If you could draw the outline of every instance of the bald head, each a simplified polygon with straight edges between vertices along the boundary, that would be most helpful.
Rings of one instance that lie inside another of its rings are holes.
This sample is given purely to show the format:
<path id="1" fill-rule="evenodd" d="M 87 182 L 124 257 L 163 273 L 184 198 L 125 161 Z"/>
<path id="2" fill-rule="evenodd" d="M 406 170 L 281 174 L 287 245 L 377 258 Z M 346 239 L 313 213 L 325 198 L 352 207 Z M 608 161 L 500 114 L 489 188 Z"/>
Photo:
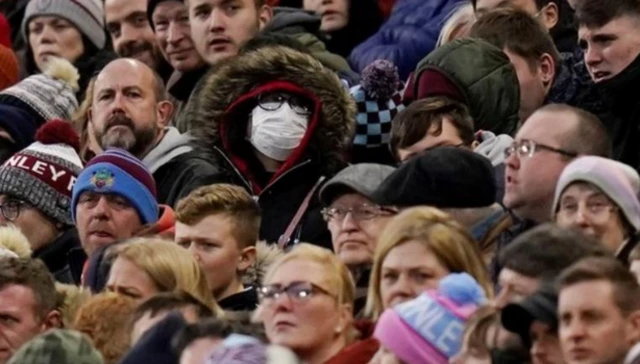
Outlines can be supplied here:
<path id="1" fill-rule="evenodd" d="M 118 58 L 107 64 L 101 71 L 96 78 L 96 86 L 94 90 L 94 97 L 103 82 L 115 81 L 114 76 L 118 79 L 136 83 L 140 87 L 148 88 L 153 91 L 154 96 L 158 102 L 167 100 L 167 96 L 164 82 L 160 76 L 150 67 L 145 63 L 133 58 Z"/>

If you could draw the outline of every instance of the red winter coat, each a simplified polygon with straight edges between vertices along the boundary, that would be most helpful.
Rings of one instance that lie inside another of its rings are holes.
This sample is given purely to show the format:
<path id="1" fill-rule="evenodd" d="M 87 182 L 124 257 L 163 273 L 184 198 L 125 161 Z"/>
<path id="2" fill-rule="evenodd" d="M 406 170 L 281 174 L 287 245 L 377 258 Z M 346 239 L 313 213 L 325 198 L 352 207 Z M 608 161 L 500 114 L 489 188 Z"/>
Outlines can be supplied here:
<path id="1" fill-rule="evenodd" d="M 379 349 L 379 342 L 372 336 L 375 328 L 375 324 L 368 321 L 360 321 L 355 324 L 356 329 L 361 332 L 361 338 L 357 341 L 345 348 L 335 356 L 326 362 L 324 364 L 368 364 Z"/>

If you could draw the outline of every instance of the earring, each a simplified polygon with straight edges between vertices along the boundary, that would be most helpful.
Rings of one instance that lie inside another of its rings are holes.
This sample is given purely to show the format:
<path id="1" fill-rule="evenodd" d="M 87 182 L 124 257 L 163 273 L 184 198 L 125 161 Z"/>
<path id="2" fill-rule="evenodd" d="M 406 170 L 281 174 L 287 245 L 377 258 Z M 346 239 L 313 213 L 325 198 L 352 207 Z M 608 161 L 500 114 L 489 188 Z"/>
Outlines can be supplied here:
<path id="1" fill-rule="evenodd" d="M 337 327 L 335 330 L 336 335 L 337 334 L 341 334 L 343 330 L 341 327 Z"/>

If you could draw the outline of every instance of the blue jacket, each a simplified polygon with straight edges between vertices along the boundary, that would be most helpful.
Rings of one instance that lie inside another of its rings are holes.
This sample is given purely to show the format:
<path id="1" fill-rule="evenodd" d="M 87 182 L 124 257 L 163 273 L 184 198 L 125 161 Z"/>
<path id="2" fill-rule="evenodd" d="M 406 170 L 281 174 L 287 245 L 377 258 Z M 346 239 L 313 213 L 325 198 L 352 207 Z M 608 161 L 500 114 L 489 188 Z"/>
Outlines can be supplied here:
<path id="1" fill-rule="evenodd" d="M 405 81 L 411 72 L 415 69 L 418 63 L 422 59 L 434 49 L 442 26 L 456 6 L 462 0 L 398 0 L 389 19 L 374 35 L 356 47 L 350 55 L 350 62 L 355 71 L 359 73 L 368 65 L 377 59 L 386 59 L 391 61 L 398 67 L 400 78 Z"/>

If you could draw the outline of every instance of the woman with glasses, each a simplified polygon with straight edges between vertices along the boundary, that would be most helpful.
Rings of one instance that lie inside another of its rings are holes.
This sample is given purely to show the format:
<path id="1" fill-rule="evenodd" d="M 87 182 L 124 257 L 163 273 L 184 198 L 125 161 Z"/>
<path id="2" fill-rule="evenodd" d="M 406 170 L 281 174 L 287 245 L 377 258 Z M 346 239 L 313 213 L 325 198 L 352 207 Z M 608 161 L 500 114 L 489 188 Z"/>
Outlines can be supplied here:
<path id="1" fill-rule="evenodd" d="M 264 285 L 259 291 L 260 305 L 256 316 L 264 323 L 266 334 L 271 343 L 288 347 L 298 355 L 302 362 L 309 364 L 367 364 L 378 349 L 378 343 L 370 337 L 372 333 L 372 325 L 356 324 L 353 317 L 353 307 L 355 292 L 354 283 L 348 270 L 331 251 L 307 244 L 299 244 L 272 265 L 265 276 Z"/>
<path id="2" fill-rule="evenodd" d="M 564 169 L 556 188 L 553 206 L 553 218 L 560 227 L 576 228 L 587 234 L 595 237 L 619 259 L 627 265 L 629 254 L 638 241 L 637 235 L 640 230 L 640 203 L 637 198 L 640 191 L 640 177 L 634 169 L 622 163 L 604 158 L 592 156 L 585 156 L 575 160 Z"/>
<path id="3" fill-rule="evenodd" d="M 426 289 L 436 289 L 440 280 L 449 274 L 465 272 L 471 275 L 483 289 L 487 297 L 493 297 L 492 285 L 476 241 L 471 236 L 467 230 L 447 214 L 437 209 L 426 207 L 419 207 L 406 210 L 397 216 L 389 223 L 378 241 L 375 254 L 365 312 L 366 317 L 377 320 L 385 309 L 415 298 Z"/>

